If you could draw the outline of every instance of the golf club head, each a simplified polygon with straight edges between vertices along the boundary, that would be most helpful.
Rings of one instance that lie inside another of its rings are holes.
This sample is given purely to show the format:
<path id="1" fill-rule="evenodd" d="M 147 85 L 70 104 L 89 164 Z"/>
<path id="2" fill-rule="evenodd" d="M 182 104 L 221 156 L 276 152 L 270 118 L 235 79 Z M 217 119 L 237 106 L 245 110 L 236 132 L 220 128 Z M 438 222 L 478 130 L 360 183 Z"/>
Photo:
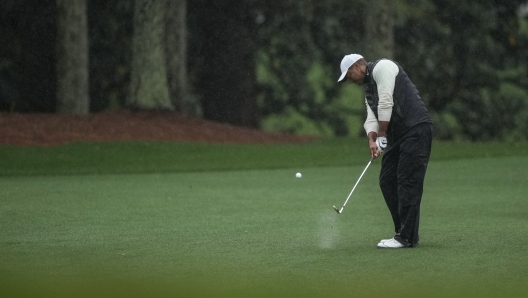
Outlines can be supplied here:
<path id="1" fill-rule="evenodd" d="M 333 207 L 335 211 L 339 214 L 341 214 L 340 210 L 334 205 Z"/>

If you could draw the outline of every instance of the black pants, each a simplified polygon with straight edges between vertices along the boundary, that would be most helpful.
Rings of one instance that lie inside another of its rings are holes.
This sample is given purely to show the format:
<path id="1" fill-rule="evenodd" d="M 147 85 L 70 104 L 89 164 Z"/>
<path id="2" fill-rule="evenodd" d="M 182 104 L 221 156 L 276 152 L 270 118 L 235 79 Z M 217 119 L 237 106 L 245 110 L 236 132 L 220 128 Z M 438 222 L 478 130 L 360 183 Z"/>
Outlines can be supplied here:
<path id="1" fill-rule="evenodd" d="M 432 125 L 428 123 L 423 123 L 413 127 L 398 140 L 389 140 L 389 148 L 384 152 L 380 175 L 380 186 L 385 200 L 393 219 L 396 234 L 395 239 L 404 244 L 415 246 L 419 243 L 419 237 L 418 233 L 420 216 L 420 206 L 422 197 L 424 180 L 428 164 L 431 151 L 432 133 Z"/>

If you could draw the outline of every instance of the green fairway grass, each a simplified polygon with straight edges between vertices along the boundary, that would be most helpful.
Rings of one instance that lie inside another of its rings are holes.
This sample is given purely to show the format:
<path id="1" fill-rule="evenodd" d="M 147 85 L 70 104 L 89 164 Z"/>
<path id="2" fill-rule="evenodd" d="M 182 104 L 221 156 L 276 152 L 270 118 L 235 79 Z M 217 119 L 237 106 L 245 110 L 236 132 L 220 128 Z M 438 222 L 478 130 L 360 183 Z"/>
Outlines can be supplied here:
<path id="1" fill-rule="evenodd" d="M 178 172 L 232 170 L 279 169 L 288 168 L 365 165 L 369 158 L 366 138 L 356 139 L 339 138 L 341 139 L 326 139 L 304 144 L 219 144 L 164 142 L 141 142 L 75 143 L 59 146 L 0 146 L 0 176 L 27 175 L 111 174 Z M 528 142 L 504 143 L 460 143 L 436 142 L 433 147 L 432 160 L 446 160 L 489 157 L 520 156 L 528 156 Z"/>
<path id="2" fill-rule="evenodd" d="M 311 145 L 218 145 L 161 143 L 117 144 L 78 144 L 56 147 L 24 147 L 16 154 L 11 147 L 0 147 L 5 154 L 20 155 L 17 162 L 3 160 L 0 181 L 0 297 L 427 297 L 525 297 L 528 293 L 528 205 L 527 194 L 528 160 L 521 147 L 511 151 L 499 144 L 469 145 L 440 144 L 433 149 L 434 157 L 429 166 L 422 205 L 421 242 L 417 249 L 379 250 L 376 245 L 380 239 L 392 237 L 392 223 L 377 183 L 380 161 L 374 161 L 340 216 L 331 205 L 341 206 L 368 160 L 362 146 L 342 141 L 330 141 Z M 189 160 L 181 165 L 163 165 L 162 160 L 185 160 L 184 151 Z M 100 165 L 103 161 L 114 166 L 122 163 L 123 169 Z M 148 168 L 124 164 L 133 160 Z M 301 172 L 304 178 L 296 179 L 295 172 Z M 64 158 L 54 162 L 52 157 L 60 156 Z M 270 164 L 276 158 L 284 163 Z M 39 155 L 48 149 L 48 157 Z"/>

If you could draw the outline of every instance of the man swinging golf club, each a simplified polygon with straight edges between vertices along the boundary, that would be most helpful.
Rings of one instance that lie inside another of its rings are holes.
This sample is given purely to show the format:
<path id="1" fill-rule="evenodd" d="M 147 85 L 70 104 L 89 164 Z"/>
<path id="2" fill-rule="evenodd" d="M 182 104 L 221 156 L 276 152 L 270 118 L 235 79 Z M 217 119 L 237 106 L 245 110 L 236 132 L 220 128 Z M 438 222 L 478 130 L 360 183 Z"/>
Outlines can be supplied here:
<path id="1" fill-rule="evenodd" d="M 418 233 L 420 216 L 420 205 L 422 197 L 424 180 L 431 150 L 432 134 L 432 121 L 417 89 L 400 65 L 388 59 L 382 59 L 375 62 L 367 62 L 360 54 L 350 54 L 343 57 L 340 65 L 341 75 L 338 82 L 342 82 L 348 80 L 357 85 L 364 85 L 367 116 L 364 127 L 368 137 L 371 157 L 377 158 L 383 151 L 383 156 L 379 181 L 381 190 L 393 220 L 396 235 L 390 239 L 381 240 L 378 244 L 377 248 L 397 248 L 416 247 L 420 241 Z"/>

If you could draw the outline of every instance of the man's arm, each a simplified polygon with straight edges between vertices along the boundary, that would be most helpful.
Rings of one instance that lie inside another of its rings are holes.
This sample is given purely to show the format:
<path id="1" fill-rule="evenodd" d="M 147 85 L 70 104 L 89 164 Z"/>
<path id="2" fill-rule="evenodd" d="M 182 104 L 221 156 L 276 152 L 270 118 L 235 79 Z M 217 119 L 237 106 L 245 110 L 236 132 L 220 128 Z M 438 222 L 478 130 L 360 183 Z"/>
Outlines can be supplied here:
<path id="1" fill-rule="evenodd" d="M 364 128 L 367 134 L 367 135 L 371 132 L 378 133 L 379 126 L 378 121 L 375 115 L 365 99 L 365 102 L 367 110 L 367 117 L 364 123 Z"/>
<path id="2" fill-rule="evenodd" d="M 369 142 L 369 148 L 371 156 L 378 157 L 380 153 L 377 147 L 376 141 L 378 133 L 379 125 L 378 121 L 375 115 L 368 104 L 369 103 L 366 103 L 367 111 L 367 118 L 364 124 L 364 128 L 367 134 Z"/>
<path id="3" fill-rule="evenodd" d="M 373 70 L 373 78 L 376 82 L 378 89 L 379 102 L 378 103 L 378 120 L 379 126 L 377 134 L 378 137 L 386 137 L 388 127 L 392 113 L 392 107 L 394 106 L 393 95 L 396 77 L 399 72 L 398 66 L 393 62 L 389 60 L 380 60 Z"/>
<path id="4" fill-rule="evenodd" d="M 388 129 L 389 121 L 379 121 L 378 123 L 379 129 L 378 127 L 378 132 L 377 136 L 380 137 L 386 137 L 387 129 Z"/>

